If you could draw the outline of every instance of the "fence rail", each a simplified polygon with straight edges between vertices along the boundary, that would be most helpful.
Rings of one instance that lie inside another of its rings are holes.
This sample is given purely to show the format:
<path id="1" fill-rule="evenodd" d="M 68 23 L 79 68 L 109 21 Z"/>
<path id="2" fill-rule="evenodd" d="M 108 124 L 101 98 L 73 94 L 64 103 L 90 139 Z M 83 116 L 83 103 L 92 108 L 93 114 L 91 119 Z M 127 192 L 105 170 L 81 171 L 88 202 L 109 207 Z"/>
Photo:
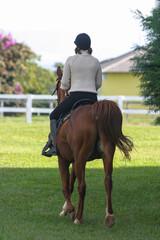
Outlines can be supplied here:
<path id="1" fill-rule="evenodd" d="M 22 94 L 18 95 L 14 94 L 0 94 L 0 116 L 3 116 L 4 113 L 25 113 L 26 117 L 27 123 L 31 123 L 32 121 L 32 115 L 33 113 L 37 113 L 50 114 L 54 107 L 54 103 L 55 105 L 56 103 L 57 96 L 43 95 L 29 95 L 31 94 L 26 95 Z M 130 114 L 152 114 L 150 115 L 160 114 L 160 112 L 148 111 L 150 110 L 144 109 L 137 109 L 139 108 L 134 109 L 130 109 L 130 105 L 132 104 L 136 105 L 141 104 L 143 104 L 143 98 L 138 96 L 98 96 L 98 100 L 109 99 L 117 102 L 123 114 L 129 115 Z M 38 107 L 34 107 L 34 102 L 48 103 L 49 104 L 48 108 Z M 24 106 L 22 107 L 16 106 L 5 106 L 7 102 L 11 103 L 11 102 L 15 103 L 19 102 L 19 106 L 22 100 L 24 104 Z M 123 106 L 126 105 L 126 107 Z"/>

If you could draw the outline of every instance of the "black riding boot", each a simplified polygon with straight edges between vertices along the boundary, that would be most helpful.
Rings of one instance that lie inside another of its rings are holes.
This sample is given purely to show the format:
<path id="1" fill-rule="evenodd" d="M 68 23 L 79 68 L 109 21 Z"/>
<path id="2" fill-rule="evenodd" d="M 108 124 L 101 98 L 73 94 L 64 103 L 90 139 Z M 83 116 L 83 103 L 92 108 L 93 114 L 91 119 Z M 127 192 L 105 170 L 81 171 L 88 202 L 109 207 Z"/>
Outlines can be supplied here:
<path id="1" fill-rule="evenodd" d="M 43 154 L 44 156 L 51 157 L 53 155 L 57 155 L 56 139 L 56 132 L 57 128 L 56 125 L 56 121 L 57 120 L 53 119 L 51 120 L 50 121 L 50 136 L 52 143 L 52 144 L 49 150 Z"/>

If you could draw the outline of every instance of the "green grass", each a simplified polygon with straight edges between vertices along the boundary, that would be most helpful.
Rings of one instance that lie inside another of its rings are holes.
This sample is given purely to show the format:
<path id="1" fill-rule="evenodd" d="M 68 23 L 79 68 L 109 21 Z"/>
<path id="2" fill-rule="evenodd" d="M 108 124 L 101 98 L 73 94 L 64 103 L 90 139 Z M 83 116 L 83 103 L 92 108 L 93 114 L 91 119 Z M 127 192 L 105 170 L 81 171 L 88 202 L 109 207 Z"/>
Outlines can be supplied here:
<path id="1" fill-rule="evenodd" d="M 26 124 L 26 119 L 23 117 L 6 117 L 0 119 L 0 226 L 0 240 L 60 240 L 66 239 L 101 240 L 105 239 L 112 240 L 139 240 L 143 239 L 148 240 L 158 240 L 160 236 L 160 148 L 160 126 L 154 126 L 151 119 L 124 119 L 123 132 L 132 137 L 135 145 L 135 150 L 131 153 L 132 160 L 128 161 L 124 159 L 119 150 L 116 150 L 114 161 L 112 200 L 116 223 L 112 229 L 107 228 L 104 221 L 106 205 L 106 194 L 104 186 L 104 175 L 103 164 L 101 160 L 97 160 L 87 163 L 86 176 L 87 191 L 86 194 L 83 220 L 83 224 L 74 226 L 69 217 L 60 218 L 59 216 L 64 200 L 62 192 L 62 184 L 58 168 L 57 157 L 47 158 L 41 156 L 41 150 L 47 138 L 47 134 L 49 130 L 49 122 L 48 117 L 34 117 L 32 124 Z M 77 182 L 76 182 L 72 200 L 76 207 L 78 203 Z"/>

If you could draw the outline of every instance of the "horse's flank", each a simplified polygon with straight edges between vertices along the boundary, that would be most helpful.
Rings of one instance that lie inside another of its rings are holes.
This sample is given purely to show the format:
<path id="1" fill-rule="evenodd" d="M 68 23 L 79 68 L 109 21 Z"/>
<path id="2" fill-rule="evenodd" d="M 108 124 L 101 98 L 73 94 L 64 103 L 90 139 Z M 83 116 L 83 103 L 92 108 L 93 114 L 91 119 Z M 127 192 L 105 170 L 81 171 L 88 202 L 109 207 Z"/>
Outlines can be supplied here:
<path id="1" fill-rule="evenodd" d="M 65 122 L 60 128 L 57 137 L 57 146 L 59 150 L 60 148 L 60 153 L 64 158 L 70 162 L 73 162 L 77 153 L 77 152 L 81 151 L 80 155 L 84 154 L 83 158 L 86 162 L 89 158 L 89 157 L 93 151 L 95 146 L 97 137 L 98 135 L 95 118 L 92 112 L 92 105 L 84 105 L 86 106 L 77 107 L 79 108 L 75 109 L 70 118 L 70 119 Z"/>
<path id="2" fill-rule="evenodd" d="M 98 147 L 97 143 L 100 138 L 104 138 L 106 142 L 110 142 L 119 148 L 124 154 L 126 158 L 130 158 L 130 152 L 133 148 L 133 144 L 130 139 L 123 135 L 121 127 L 122 125 L 122 116 L 119 107 L 114 102 L 108 100 L 98 101 L 92 105 L 85 105 L 78 108 L 73 112 L 69 120 L 66 121 L 59 130 L 57 138 L 57 146 L 64 158 L 72 163 L 74 160 L 74 153 L 77 153 L 77 150 L 81 149 L 82 153 L 85 146 L 85 154 L 84 158 L 86 161 L 93 160 L 98 158 L 102 158 L 102 150 L 100 144 Z"/>

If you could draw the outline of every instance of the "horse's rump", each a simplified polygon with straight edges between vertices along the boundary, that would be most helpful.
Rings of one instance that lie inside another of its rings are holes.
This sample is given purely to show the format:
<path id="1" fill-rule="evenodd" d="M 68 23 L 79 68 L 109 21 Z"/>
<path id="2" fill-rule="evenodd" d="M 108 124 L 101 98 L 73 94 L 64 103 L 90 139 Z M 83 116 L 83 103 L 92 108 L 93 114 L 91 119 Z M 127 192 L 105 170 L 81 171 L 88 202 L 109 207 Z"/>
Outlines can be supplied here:
<path id="1" fill-rule="evenodd" d="M 127 137 L 123 135 L 122 130 L 122 114 L 118 106 L 115 102 L 108 100 L 101 101 L 97 101 L 92 105 L 87 105 L 81 106 L 74 110 L 67 122 L 60 127 L 59 135 L 62 136 L 57 140 L 61 142 L 61 146 L 58 145 L 58 149 L 61 149 L 62 152 L 65 151 L 66 146 L 73 154 L 81 149 L 88 155 L 87 158 L 88 160 L 92 160 L 96 158 L 101 158 L 101 153 L 97 143 L 99 139 L 104 139 L 120 149 L 124 153 L 125 157 L 129 158 L 130 156 L 129 152 L 133 149 L 133 144 L 131 140 Z M 73 159 L 74 157 L 69 156 Z"/>

